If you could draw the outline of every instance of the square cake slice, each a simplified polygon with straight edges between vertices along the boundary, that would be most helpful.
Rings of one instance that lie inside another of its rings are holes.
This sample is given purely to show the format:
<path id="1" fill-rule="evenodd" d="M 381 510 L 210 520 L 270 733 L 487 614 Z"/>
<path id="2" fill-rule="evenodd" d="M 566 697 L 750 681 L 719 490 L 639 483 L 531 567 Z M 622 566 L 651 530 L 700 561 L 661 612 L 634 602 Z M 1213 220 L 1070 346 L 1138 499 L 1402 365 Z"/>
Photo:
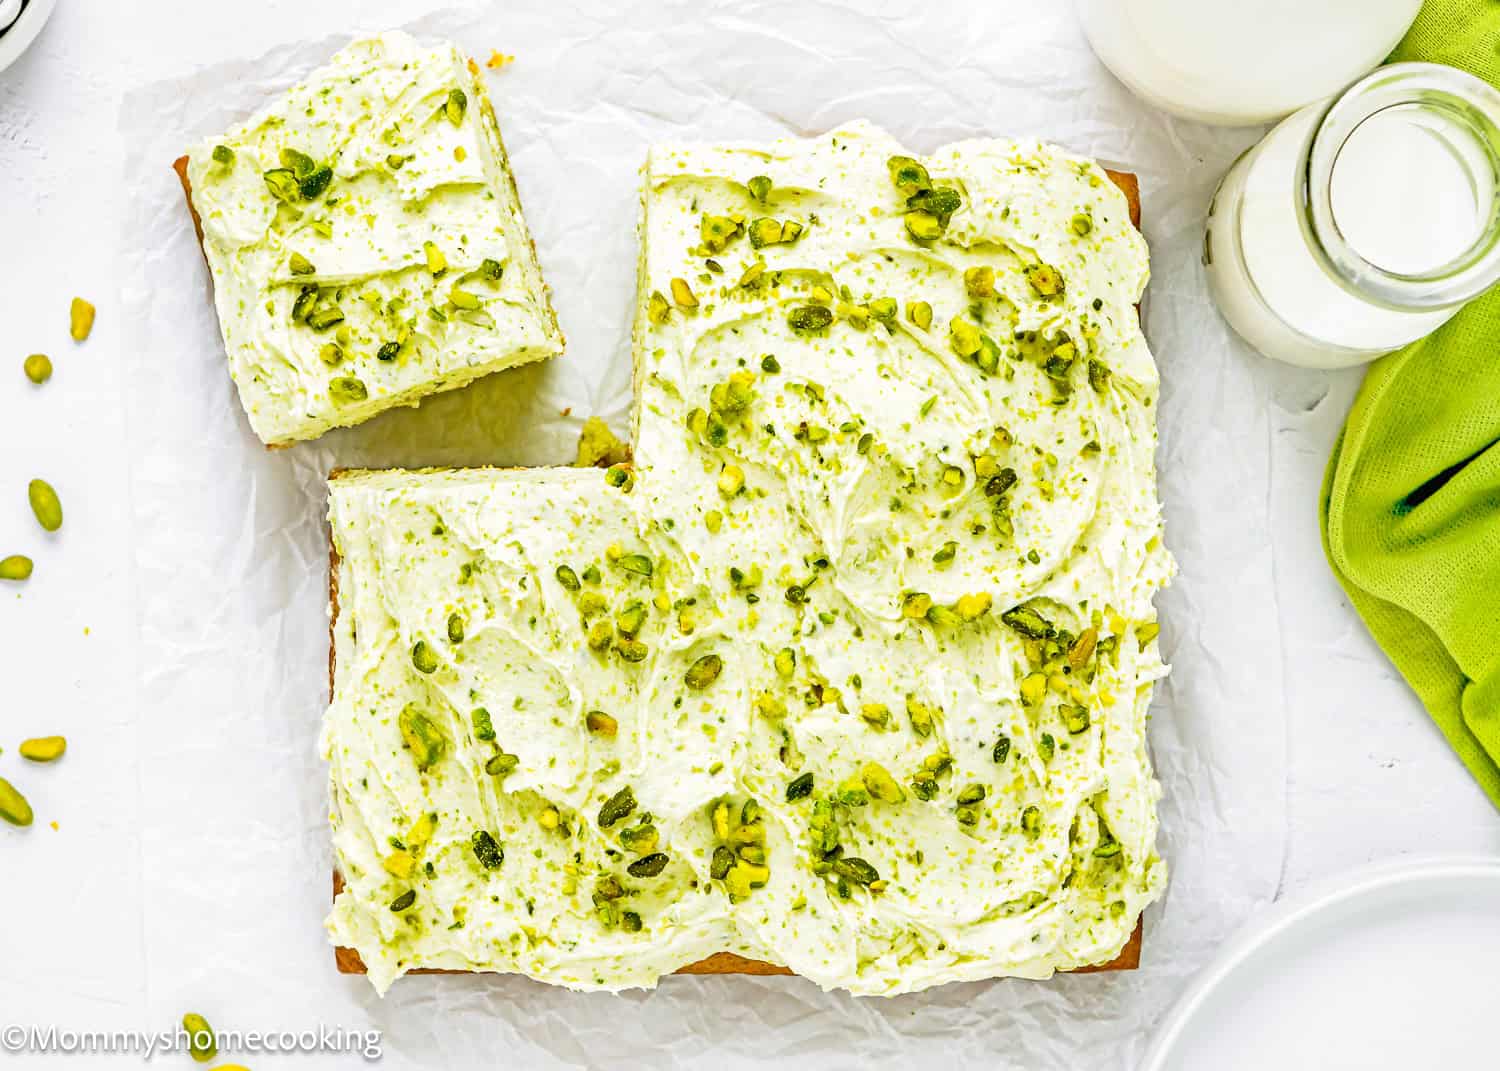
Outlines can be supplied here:
<path id="1" fill-rule="evenodd" d="M 494 112 L 477 67 L 448 43 L 425 47 L 406 34 L 392 32 L 354 42 L 258 113 L 222 135 L 205 139 L 191 150 L 182 173 L 213 279 L 216 308 L 233 378 L 254 431 L 267 445 L 283 446 L 465 384 L 485 374 L 559 354 L 564 343 L 525 224 Z"/>

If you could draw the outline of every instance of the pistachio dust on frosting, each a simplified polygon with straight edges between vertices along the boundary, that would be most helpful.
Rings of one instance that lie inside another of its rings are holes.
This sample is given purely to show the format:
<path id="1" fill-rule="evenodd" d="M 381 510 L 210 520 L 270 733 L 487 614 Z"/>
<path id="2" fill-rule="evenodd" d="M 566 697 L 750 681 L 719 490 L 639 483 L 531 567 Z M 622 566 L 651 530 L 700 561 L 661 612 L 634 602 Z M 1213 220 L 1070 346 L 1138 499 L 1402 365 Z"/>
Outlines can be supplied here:
<path id="1" fill-rule="evenodd" d="M 354 42 L 262 110 L 221 136 L 206 139 L 190 150 L 188 172 L 231 372 L 252 427 L 265 442 L 279 444 L 314 437 L 497 370 L 560 353 L 562 343 L 520 211 L 492 107 L 477 71 L 449 44 L 426 48 L 404 33 L 387 33 Z"/>
<path id="2" fill-rule="evenodd" d="M 633 469 L 350 473 L 332 482 L 330 520 L 339 556 L 336 683 L 322 738 L 332 768 L 334 841 L 345 886 L 327 923 L 335 941 L 357 948 L 379 990 L 414 966 L 515 972 L 581 989 L 637 987 L 718 950 L 783 964 L 823 986 L 889 995 L 962 979 L 1032 976 L 1113 959 L 1165 882 L 1145 734 L 1152 684 L 1163 675 L 1152 598 L 1174 570 L 1162 543 L 1154 464 L 1157 375 L 1134 308 L 1147 280 L 1146 250 L 1119 191 L 1095 164 L 1041 143 L 974 139 L 916 159 L 876 128 L 861 123 L 809 141 L 654 148 L 645 171 Z"/>

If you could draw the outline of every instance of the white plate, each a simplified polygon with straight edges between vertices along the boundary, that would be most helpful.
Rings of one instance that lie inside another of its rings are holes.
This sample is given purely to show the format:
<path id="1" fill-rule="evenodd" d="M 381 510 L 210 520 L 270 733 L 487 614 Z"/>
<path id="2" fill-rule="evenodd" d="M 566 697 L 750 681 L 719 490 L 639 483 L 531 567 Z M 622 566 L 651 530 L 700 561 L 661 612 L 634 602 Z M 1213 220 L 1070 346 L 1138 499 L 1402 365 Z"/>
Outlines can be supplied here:
<path id="1" fill-rule="evenodd" d="M 1365 869 L 1278 904 L 1245 935 L 1231 942 L 1189 988 L 1160 1027 L 1140 1071 L 1380 1071 L 1500 1067 L 1496 1025 L 1500 1018 L 1500 859 L 1441 858 Z"/>
<path id="2" fill-rule="evenodd" d="M 29 0 L 16 21 L 0 35 L 0 71 L 4 70 L 28 48 L 52 14 L 56 0 Z"/>

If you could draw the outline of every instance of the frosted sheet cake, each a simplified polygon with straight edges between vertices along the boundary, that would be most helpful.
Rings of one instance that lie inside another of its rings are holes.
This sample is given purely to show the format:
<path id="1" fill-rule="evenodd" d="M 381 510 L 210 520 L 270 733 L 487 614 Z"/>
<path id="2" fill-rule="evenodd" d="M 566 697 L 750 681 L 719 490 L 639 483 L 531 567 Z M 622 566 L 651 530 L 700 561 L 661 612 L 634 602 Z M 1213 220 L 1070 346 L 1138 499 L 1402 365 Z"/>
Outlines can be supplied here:
<path id="1" fill-rule="evenodd" d="M 335 686 L 322 737 L 332 770 L 335 859 L 345 883 L 327 924 L 336 943 L 356 949 L 379 990 L 411 968 L 508 971 L 582 989 L 640 987 L 714 952 L 728 951 L 860 994 L 895 994 L 955 980 L 1048 974 L 1112 959 L 1165 883 L 1144 730 L 1153 683 L 1163 675 L 1152 596 L 1170 577 L 1154 474 L 1156 371 L 1133 308 L 1147 280 L 1146 252 L 1120 192 L 1095 164 L 1038 142 L 966 141 L 917 160 L 881 132 L 862 124 L 818 138 L 756 146 L 656 148 L 645 171 L 633 466 L 578 470 L 347 473 L 332 481 L 330 515 L 336 557 Z"/>
<path id="2" fill-rule="evenodd" d="M 427 48 L 401 32 L 356 41 L 249 120 L 192 148 L 183 173 L 214 282 L 215 302 L 231 372 L 254 432 L 269 445 L 287 445 L 468 383 L 482 375 L 558 354 L 564 345 L 524 221 L 492 106 L 476 67 L 448 44 Z"/>

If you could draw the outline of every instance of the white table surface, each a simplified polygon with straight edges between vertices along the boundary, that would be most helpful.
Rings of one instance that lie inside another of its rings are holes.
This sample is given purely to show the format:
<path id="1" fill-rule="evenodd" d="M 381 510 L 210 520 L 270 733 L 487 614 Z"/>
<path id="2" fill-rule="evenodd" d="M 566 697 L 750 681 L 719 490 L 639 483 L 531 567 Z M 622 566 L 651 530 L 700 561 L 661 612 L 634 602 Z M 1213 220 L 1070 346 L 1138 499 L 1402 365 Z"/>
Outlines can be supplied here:
<path id="1" fill-rule="evenodd" d="M 132 615 L 128 475 L 117 308 L 123 273 L 114 253 L 127 191 L 122 189 L 117 110 L 127 88 L 220 60 L 253 55 L 282 41 L 338 32 L 358 9 L 362 24 L 403 21 L 424 5 L 394 2 L 275 0 L 265 3 L 64 0 L 32 49 L 0 77 L 0 456 L 0 553 L 25 552 L 38 563 L 31 583 L 0 592 L 0 774 L 16 774 L 15 746 L 24 736 L 64 732 L 74 748 L 54 770 L 25 772 L 28 792 L 40 816 L 36 829 L 0 832 L 0 1021 L 151 1028 L 138 982 L 152 949 L 119 936 L 142 930 L 139 921 L 111 910 L 121 884 L 138 881 L 139 777 Z M 1500 853 L 1500 819 L 1471 782 L 1402 681 L 1373 644 L 1325 565 L 1317 533 L 1317 493 L 1327 455 L 1359 382 L 1360 372 L 1318 373 L 1286 368 L 1274 372 L 1272 515 L 1279 634 L 1263 637 L 1284 650 L 1289 741 L 1287 800 L 1289 831 L 1281 881 L 1283 892 L 1364 862 L 1429 851 Z M 24 485 L 41 474 L 60 490 L 68 520 L 58 537 L 44 538 L 28 515 Z M 81 347 L 67 337 L 68 301 L 76 292 L 99 307 L 94 335 Z M 36 350 L 51 354 L 57 373 L 41 390 L 24 380 L 20 362 Z M 109 789 L 110 813 L 72 807 L 82 785 Z"/>

